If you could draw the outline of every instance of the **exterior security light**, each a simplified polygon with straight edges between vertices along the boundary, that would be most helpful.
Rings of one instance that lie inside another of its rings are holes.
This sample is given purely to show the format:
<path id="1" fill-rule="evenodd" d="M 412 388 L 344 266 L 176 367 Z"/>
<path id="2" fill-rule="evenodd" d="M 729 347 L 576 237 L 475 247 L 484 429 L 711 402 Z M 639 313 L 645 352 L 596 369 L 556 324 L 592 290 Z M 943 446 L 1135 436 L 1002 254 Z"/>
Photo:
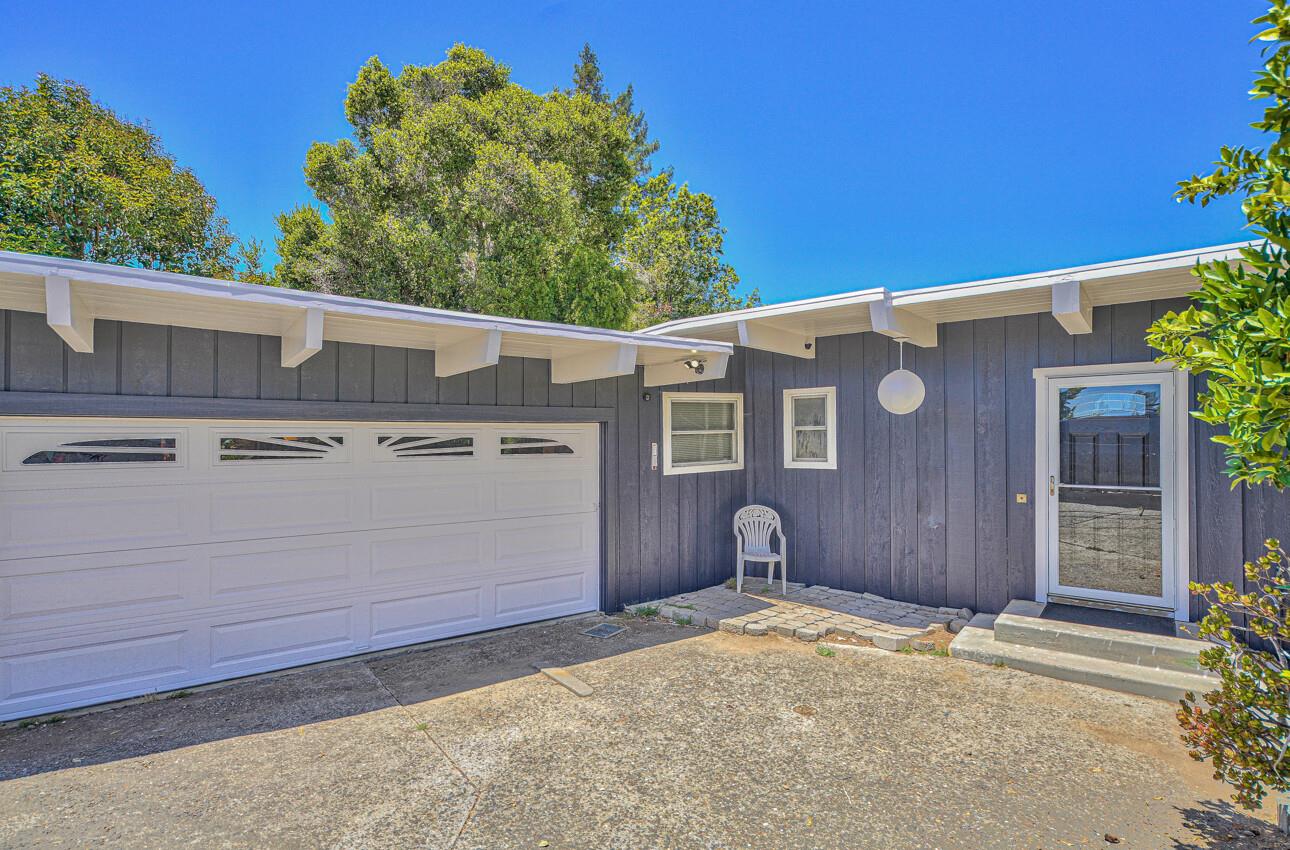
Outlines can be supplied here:
<path id="1" fill-rule="evenodd" d="M 697 375 L 701 375 L 704 373 L 705 367 L 704 361 L 696 358 L 683 361 L 683 365 L 692 370 Z"/>

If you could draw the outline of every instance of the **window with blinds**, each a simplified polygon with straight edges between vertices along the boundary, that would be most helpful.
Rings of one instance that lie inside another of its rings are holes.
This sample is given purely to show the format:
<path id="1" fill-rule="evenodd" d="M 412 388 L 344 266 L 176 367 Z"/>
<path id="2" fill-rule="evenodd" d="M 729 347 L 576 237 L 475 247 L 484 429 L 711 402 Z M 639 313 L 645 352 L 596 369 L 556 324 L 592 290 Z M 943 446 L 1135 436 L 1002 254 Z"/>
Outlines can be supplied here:
<path id="1" fill-rule="evenodd" d="M 664 474 L 675 474 L 742 469 L 742 394 L 664 393 Z"/>

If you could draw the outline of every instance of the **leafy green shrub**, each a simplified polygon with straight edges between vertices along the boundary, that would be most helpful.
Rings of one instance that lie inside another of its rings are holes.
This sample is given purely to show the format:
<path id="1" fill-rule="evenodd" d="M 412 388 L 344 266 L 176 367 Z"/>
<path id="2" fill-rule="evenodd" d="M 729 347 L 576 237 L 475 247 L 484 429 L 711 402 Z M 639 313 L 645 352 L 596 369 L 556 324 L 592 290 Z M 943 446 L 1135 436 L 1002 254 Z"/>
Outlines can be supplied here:
<path id="1" fill-rule="evenodd" d="M 1192 583 L 1192 591 L 1206 598 L 1212 605 L 1200 625 L 1200 635 L 1215 644 L 1200 653 L 1200 663 L 1220 676 L 1220 686 L 1201 701 L 1189 692 L 1177 714 L 1193 759 L 1212 761 L 1215 778 L 1235 786 L 1237 803 L 1256 809 L 1269 791 L 1290 792 L 1290 566 L 1278 540 L 1269 539 L 1263 557 L 1244 566 L 1248 592 L 1239 594 L 1231 583 L 1204 585 Z M 1268 649 L 1251 648 L 1256 639 Z"/>

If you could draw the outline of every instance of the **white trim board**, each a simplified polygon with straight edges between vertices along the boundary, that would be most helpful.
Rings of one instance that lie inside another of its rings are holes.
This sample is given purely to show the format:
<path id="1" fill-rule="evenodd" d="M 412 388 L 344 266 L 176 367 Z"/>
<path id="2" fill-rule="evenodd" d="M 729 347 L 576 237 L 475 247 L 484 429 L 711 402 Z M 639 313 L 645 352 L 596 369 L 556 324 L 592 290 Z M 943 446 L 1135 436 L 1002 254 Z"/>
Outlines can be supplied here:
<path id="1" fill-rule="evenodd" d="M 1162 470 L 1169 463 L 1172 480 L 1172 554 L 1174 559 L 1172 588 L 1164 588 L 1167 596 L 1172 589 L 1174 619 L 1185 621 L 1189 619 L 1190 606 L 1191 538 L 1190 435 L 1190 375 L 1169 362 L 1134 362 L 1130 363 L 1036 368 L 1032 371 L 1037 384 L 1035 396 L 1035 466 L 1034 491 L 1036 602 L 1047 602 L 1050 590 L 1048 485 L 1047 478 L 1050 462 L 1048 380 L 1086 377 L 1151 377 L 1171 387 L 1171 426 L 1174 430 L 1171 457 L 1161 457 Z"/>

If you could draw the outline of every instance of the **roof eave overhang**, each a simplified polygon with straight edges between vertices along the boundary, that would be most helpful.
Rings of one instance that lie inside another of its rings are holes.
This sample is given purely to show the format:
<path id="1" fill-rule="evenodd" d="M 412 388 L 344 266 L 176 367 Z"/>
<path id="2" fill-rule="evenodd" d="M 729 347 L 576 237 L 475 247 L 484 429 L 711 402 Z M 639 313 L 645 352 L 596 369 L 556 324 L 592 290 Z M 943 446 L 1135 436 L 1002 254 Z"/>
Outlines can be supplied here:
<path id="1" fill-rule="evenodd" d="M 568 383 L 630 374 L 643 365 L 647 385 L 682 383 L 722 377 L 734 346 L 720 341 L 654 335 L 464 313 L 156 271 L 0 251 L 0 308 L 39 313 L 74 351 L 93 351 L 95 320 L 135 322 L 277 336 L 282 339 L 282 365 L 297 367 L 331 341 L 436 350 L 436 373 L 442 378 L 495 364 L 502 355 L 551 360 L 553 383 Z M 694 366 L 703 362 L 702 374 Z"/>

